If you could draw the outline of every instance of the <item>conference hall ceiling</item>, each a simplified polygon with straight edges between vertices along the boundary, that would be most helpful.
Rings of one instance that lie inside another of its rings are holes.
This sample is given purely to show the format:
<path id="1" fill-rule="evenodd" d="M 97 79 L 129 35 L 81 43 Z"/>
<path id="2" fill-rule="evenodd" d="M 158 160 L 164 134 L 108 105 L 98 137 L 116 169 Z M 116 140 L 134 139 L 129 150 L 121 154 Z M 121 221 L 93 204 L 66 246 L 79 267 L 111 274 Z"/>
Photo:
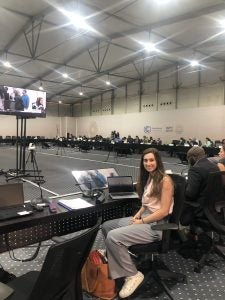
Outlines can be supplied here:
<path id="1" fill-rule="evenodd" d="M 225 0 L 84 0 L 80 1 L 58 0 L 53 1 L 43 0 L 0 0 L 0 7 L 0 84 L 10 86 L 37 90 L 41 85 L 47 93 L 47 101 L 56 102 L 61 101 L 66 104 L 73 104 L 123 86 L 137 80 L 144 80 L 148 76 L 170 68 L 174 65 L 178 68 L 190 64 L 191 60 L 197 61 L 207 69 L 207 64 L 214 61 L 224 64 L 225 58 Z"/>

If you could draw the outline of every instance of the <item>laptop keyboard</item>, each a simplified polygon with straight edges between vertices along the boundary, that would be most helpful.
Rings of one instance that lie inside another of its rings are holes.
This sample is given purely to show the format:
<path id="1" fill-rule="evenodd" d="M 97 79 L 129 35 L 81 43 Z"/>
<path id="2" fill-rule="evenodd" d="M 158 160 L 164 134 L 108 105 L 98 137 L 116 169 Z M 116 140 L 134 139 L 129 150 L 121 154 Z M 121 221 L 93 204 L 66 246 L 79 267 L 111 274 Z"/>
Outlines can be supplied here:
<path id="1" fill-rule="evenodd" d="M 0 209 L 0 221 L 12 219 L 17 218 L 24 216 L 29 215 L 32 213 L 31 208 L 32 207 L 26 206 L 24 207 L 17 207 L 5 209 Z M 18 212 L 22 212 L 23 211 L 28 211 L 31 213 L 23 215 L 18 214 Z"/>
<path id="2" fill-rule="evenodd" d="M 134 195 L 134 192 L 121 192 L 117 193 L 112 193 L 113 196 L 119 196 L 123 195 L 130 196 Z"/>

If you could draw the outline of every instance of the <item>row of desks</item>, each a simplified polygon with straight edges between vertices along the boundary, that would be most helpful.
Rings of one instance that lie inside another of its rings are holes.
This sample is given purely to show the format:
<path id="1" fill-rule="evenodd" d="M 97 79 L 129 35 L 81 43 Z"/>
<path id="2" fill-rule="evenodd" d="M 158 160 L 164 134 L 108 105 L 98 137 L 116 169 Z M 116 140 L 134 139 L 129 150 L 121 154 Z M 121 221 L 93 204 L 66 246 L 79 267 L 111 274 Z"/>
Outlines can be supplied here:
<path id="1" fill-rule="evenodd" d="M 132 215 L 139 204 L 139 199 L 125 199 L 117 201 L 108 199 L 103 203 L 95 205 L 91 207 L 70 211 L 57 204 L 57 213 L 50 213 L 48 207 L 44 208 L 44 211 L 40 212 L 35 211 L 32 215 L 20 218 L 0 222 L 0 252 L 4 252 L 8 250 L 22 247 L 42 241 L 47 240 L 54 236 L 59 236 L 67 234 L 91 227 L 95 224 L 98 217 L 102 217 L 103 222 L 107 220 Z"/>
<path id="2" fill-rule="evenodd" d="M 171 156 L 177 153 L 186 153 L 192 147 L 182 146 L 178 146 L 166 144 L 161 145 L 155 144 L 147 144 L 125 143 L 120 142 L 113 144 L 109 140 L 101 141 L 86 141 L 67 139 L 46 139 L 43 137 L 34 138 L 32 137 L 26 137 L 26 144 L 32 143 L 37 144 L 48 143 L 63 147 L 77 147 L 82 149 L 82 147 L 86 150 L 96 149 L 108 151 L 115 150 L 115 151 L 120 150 L 128 150 L 127 154 L 137 153 L 141 153 L 147 148 L 152 147 L 156 148 L 160 151 L 165 151 L 171 154 Z M 219 151 L 219 147 L 203 147 L 205 151 L 208 156 L 213 156 L 217 155 Z M 16 137 L 8 137 L 0 139 L 0 143 L 4 144 L 5 143 L 7 144 L 11 143 L 15 144 L 16 140 Z M 17 141 L 20 142 L 20 139 Z"/>

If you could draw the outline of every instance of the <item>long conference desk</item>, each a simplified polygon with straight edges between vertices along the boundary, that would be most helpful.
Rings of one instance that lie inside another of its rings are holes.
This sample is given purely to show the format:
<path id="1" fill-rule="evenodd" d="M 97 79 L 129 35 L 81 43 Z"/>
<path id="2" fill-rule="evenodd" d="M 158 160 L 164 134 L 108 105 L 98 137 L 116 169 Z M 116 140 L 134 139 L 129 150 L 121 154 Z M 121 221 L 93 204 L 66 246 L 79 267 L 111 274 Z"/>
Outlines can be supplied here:
<path id="1" fill-rule="evenodd" d="M 83 149 L 81 148 L 89 150 L 96 149 L 108 151 L 115 151 L 115 152 L 128 154 L 137 153 L 141 153 L 146 149 L 150 147 L 152 147 L 156 148 L 160 151 L 164 151 L 170 153 L 171 156 L 176 155 L 176 153 L 187 153 L 187 151 L 192 147 L 190 146 L 185 146 L 169 144 L 146 144 L 138 143 L 140 144 L 132 143 L 124 143 L 120 142 L 116 143 L 113 144 L 108 141 L 81 141 L 64 140 L 64 141 L 56 142 L 58 146 L 68 147 L 77 147 L 81 150 Z M 208 157 L 209 156 L 214 156 L 219 154 L 220 148 L 218 147 L 203 147 Z M 50 140 L 48 141 L 54 143 L 54 141 Z M 127 149 L 127 153 L 126 152 Z"/>
<path id="2" fill-rule="evenodd" d="M 168 152 L 172 156 L 176 156 L 177 153 L 181 153 L 185 154 L 192 146 L 185 146 L 170 144 L 153 144 L 131 143 L 124 143 L 120 142 L 113 144 L 107 139 L 103 139 L 102 141 L 86 140 L 76 140 L 63 138 L 57 139 L 48 139 L 44 137 L 36 137 L 26 136 L 26 144 L 28 147 L 29 143 L 33 143 L 36 145 L 42 145 L 43 148 L 45 144 L 46 145 L 51 144 L 55 145 L 59 147 L 65 147 L 78 148 L 81 152 L 82 150 L 87 151 L 92 149 L 96 149 L 108 151 L 113 151 L 119 154 L 124 154 L 141 153 L 147 148 L 152 147 L 156 148 L 160 151 Z M 17 140 L 19 144 L 21 139 L 14 136 L 7 136 L 3 139 L 0 135 L 0 144 L 16 144 Z M 220 151 L 219 147 L 203 147 L 207 155 L 207 156 L 211 157 L 217 155 Z"/>
<path id="3" fill-rule="evenodd" d="M 57 204 L 57 213 L 50 213 L 48 207 L 44 207 L 44 211 L 40 212 L 35 211 L 32 215 L 0 222 L 0 252 L 4 252 L 13 249 L 19 248 L 39 242 L 47 240 L 55 236 L 60 236 L 74 232 L 91 227 L 96 223 L 97 218 L 101 216 L 103 222 L 107 220 L 127 216 L 131 216 L 139 204 L 139 199 L 110 200 L 106 195 L 106 199 L 104 203 L 94 205 L 90 207 L 86 208 L 69 211 L 61 206 Z M 91 199 L 90 203 L 94 204 Z"/>

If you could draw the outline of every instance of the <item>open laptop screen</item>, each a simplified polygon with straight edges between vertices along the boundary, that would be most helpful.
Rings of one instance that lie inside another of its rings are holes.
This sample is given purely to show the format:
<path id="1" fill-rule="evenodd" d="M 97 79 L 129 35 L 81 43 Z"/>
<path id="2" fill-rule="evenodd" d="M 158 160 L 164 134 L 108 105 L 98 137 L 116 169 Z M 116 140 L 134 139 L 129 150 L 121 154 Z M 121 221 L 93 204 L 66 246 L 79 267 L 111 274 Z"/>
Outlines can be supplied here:
<path id="1" fill-rule="evenodd" d="M 72 174 L 74 177 L 82 192 L 98 189 L 102 189 L 107 188 L 107 177 L 116 176 L 118 175 L 114 168 L 110 168 L 106 169 L 100 169 L 81 171 L 72 171 Z"/>
<path id="2" fill-rule="evenodd" d="M 6 184 L 0 185 L 0 208 L 8 208 L 16 206 L 21 206 L 24 204 L 24 200 L 23 183 L 15 183 L 11 184 Z"/>
<path id="3" fill-rule="evenodd" d="M 108 184 L 109 193 L 121 193 L 125 192 L 125 193 L 129 192 L 133 192 L 134 190 L 132 176 L 118 176 L 114 177 L 109 177 L 107 178 Z"/>

